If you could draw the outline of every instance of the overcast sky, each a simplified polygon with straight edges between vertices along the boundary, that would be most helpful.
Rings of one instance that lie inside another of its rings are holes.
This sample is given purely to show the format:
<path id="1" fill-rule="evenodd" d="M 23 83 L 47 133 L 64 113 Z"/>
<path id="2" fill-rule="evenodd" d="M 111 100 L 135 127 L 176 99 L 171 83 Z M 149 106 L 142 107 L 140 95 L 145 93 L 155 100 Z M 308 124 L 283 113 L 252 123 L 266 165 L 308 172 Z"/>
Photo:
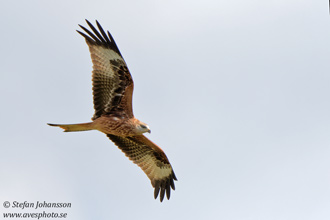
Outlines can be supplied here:
<path id="1" fill-rule="evenodd" d="M 155 219 L 291 220 L 330 220 L 330 21 L 328 1 L 324 0 L 238 0 L 234 1 L 224 0 L 182 1 L 178 0 L 110 1 L 36 1 L 2 1 L 0 8 L 1 109 L 0 168 L 0 214 L 7 212 L 67 212 L 69 220 Z M 113 35 L 128 65 L 135 83 L 133 102 L 135 116 L 150 126 L 152 133 L 146 135 L 166 152 L 178 178 L 170 200 L 153 200 L 153 189 L 147 176 L 134 164 L 102 133 L 95 131 L 71 133 L 63 133 L 61 129 L 50 127 L 45 123 L 69 123 L 88 122 L 93 114 L 91 79 L 92 65 L 87 45 L 82 37 L 76 33 L 79 24 L 86 26 L 85 18 L 94 23 L 96 18 Z M 67 209 L 19 209 L 2 207 L 4 202 L 71 202 L 73 207 Z"/>

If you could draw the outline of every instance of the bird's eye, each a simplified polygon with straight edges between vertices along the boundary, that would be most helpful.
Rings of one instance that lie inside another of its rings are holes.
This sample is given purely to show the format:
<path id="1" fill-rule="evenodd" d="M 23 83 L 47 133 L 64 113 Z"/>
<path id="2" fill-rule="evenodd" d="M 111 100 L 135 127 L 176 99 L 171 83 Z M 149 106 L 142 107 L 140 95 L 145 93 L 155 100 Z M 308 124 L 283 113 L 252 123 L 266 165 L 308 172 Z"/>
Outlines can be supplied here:
<path id="1" fill-rule="evenodd" d="M 141 128 L 145 129 L 148 128 L 144 125 L 141 125 L 140 124 Z"/>

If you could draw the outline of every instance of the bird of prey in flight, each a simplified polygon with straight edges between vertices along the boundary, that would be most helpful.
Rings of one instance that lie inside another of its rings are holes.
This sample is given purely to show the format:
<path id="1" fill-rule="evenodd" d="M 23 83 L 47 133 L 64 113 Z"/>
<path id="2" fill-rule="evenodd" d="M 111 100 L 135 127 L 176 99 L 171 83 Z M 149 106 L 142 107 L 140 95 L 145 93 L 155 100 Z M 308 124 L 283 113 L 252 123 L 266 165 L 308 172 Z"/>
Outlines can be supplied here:
<path id="1" fill-rule="evenodd" d="M 93 95 L 93 100 L 95 112 L 92 118 L 92 122 L 76 124 L 49 124 L 47 125 L 60 127 L 66 132 L 97 130 L 106 134 L 108 138 L 124 152 L 126 156 L 141 168 L 149 178 L 154 189 L 154 198 L 156 199 L 160 193 L 160 200 L 162 203 L 166 191 L 166 198 L 169 199 L 171 188 L 175 190 L 174 180 L 177 180 L 172 167 L 167 157 L 161 148 L 144 136 L 143 133 L 150 132 L 149 126 L 134 117 L 132 106 L 133 80 L 125 61 L 120 52 L 112 36 L 109 31 L 105 32 L 97 20 L 96 22 L 98 30 L 87 20 L 86 21 L 91 30 L 79 25 L 85 32 L 76 31 L 84 37 L 89 48 L 93 65 L 92 75 Z"/>

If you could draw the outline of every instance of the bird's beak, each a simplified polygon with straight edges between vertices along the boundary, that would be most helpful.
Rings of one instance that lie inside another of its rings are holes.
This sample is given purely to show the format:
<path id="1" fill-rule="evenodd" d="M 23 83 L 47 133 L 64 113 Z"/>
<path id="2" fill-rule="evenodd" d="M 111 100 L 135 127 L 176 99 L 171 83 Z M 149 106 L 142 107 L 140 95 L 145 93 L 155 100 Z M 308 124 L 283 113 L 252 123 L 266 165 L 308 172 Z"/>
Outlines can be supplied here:
<path id="1" fill-rule="evenodd" d="M 148 131 L 149 135 L 151 132 L 150 128 Z"/>

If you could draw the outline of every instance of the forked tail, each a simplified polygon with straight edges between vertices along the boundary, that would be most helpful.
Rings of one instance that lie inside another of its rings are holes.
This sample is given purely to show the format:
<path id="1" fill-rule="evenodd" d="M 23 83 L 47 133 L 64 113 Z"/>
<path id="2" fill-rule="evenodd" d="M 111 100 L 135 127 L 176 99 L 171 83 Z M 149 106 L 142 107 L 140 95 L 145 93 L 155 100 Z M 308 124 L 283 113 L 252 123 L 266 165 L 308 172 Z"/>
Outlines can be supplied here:
<path id="1" fill-rule="evenodd" d="M 90 123 L 71 124 L 52 124 L 48 123 L 48 125 L 52 126 L 56 126 L 61 128 L 64 129 L 64 132 L 70 132 L 83 131 L 92 130 L 94 129 L 92 123 L 93 122 L 88 122 Z"/>

